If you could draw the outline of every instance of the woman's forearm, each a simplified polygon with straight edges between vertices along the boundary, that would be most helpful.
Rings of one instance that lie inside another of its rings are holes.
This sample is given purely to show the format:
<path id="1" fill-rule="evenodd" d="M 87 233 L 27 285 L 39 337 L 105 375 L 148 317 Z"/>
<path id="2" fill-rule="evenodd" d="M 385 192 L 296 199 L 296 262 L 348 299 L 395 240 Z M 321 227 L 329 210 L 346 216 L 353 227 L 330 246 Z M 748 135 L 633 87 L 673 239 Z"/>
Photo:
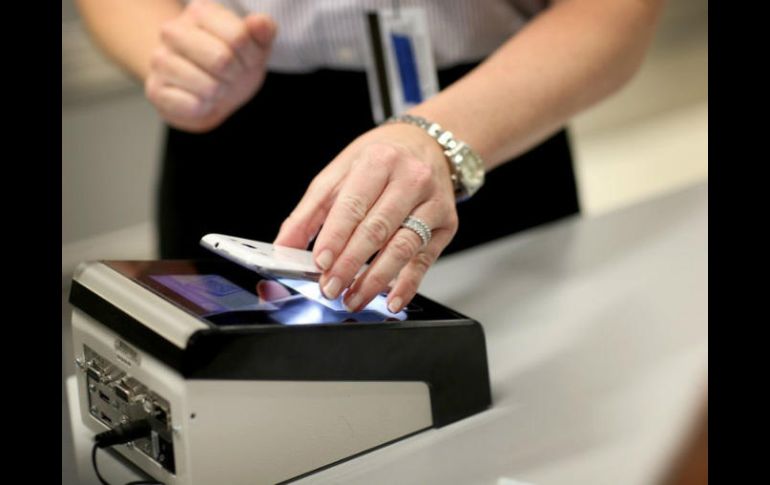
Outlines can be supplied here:
<path id="1" fill-rule="evenodd" d="M 488 170 L 526 151 L 561 127 L 569 118 L 617 90 L 630 79 L 640 65 L 653 33 L 664 0 L 564 0 L 545 11 L 473 71 L 451 86 L 410 111 L 437 122 L 478 151 L 484 159 Z"/>
<path id="2" fill-rule="evenodd" d="M 77 4 L 82 17 L 94 40 L 107 55 L 139 80 L 144 81 L 150 69 L 151 54 L 160 41 L 159 34 L 161 25 L 166 21 L 176 17 L 183 11 L 183 6 L 176 0 L 77 0 Z"/>

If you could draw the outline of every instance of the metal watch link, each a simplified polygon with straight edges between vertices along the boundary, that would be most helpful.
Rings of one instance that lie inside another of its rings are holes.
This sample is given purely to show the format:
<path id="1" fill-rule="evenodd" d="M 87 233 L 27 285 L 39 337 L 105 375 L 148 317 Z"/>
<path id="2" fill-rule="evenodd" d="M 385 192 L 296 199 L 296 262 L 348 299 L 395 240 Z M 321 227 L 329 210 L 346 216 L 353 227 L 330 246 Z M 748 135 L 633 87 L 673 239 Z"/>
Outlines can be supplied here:
<path id="1" fill-rule="evenodd" d="M 427 132 L 431 137 L 437 140 L 449 162 L 450 170 L 455 192 L 456 201 L 460 202 L 469 198 L 479 190 L 483 184 L 485 175 L 483 160 L 470 146 L 463 142 L 455 139 L 450 131 L 442 129 L 438 123 L 434 123 L 418 116 L 407 114 L 403 114 L 388 118 L 384 123 L 394 123 L 398 122 L 410 124 L 421 128 Z"/>

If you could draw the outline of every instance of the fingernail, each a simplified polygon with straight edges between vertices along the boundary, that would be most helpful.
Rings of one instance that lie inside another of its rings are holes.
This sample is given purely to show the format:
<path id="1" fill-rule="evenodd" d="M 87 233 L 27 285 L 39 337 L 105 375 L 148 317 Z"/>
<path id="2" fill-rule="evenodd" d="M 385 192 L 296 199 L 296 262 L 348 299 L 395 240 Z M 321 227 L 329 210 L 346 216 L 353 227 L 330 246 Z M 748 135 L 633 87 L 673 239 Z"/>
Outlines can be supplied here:
<path id="1" fill-rule="evenodd" d="M 325 271 L 329 269 L 333 261 L 333 256 L 331 250 L 326 249 L 321 252 L 316 261 L 317 266 Z"/>
<path id="2" fill-rule="evenodd" d="M 396 297 L 389 303 L 388 308 L 391 313 L 398 313 L 401 309 L 403 301 L 400 297 Z"/>
<path id="3" fill-rule="evenodd" d="M 341 282 L 339 278 L 334 275 L 326 284 L 322 289 L 325 297 L 328 299 L 335 299 L 337 298 L 341 288 Z"/>
<path id="4" fill-rule="evenodd" d="M 358 294 L 354 294 L 345 301 L 344 304 L 346 308 L 349 312 L 354 313 L 361 304 L 362 302 L 362 297 Z"/>

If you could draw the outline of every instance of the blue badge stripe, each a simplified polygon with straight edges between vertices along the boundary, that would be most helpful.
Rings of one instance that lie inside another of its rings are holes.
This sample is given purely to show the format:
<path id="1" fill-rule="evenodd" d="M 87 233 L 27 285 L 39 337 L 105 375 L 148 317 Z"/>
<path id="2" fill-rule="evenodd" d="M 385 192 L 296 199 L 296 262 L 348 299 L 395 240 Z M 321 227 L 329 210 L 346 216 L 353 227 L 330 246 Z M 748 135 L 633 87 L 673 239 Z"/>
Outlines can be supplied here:
<path id="1" fill-rule="evenodd" d="M 391 33 L 391 39 L 397 61 L 399 74 L 405 101 L 411 103 L 415 104 L 419 103 L 423 100 L 421 91 L 414 52 L 411 40 L 408 36 Z"/>

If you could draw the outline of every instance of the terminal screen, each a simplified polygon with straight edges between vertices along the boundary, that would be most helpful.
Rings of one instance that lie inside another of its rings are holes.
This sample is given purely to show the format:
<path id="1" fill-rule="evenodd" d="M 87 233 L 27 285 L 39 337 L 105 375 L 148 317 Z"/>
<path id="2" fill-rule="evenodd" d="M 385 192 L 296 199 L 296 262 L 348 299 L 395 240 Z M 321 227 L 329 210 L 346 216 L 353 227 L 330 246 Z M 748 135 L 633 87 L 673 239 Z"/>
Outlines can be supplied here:
<path id="1" fill-rule="evenodd" d="M 348 312 L 342 303 L 342 296 L 335 300 L 328 300 L 321 295 L 319 285 L 315 282 L 285 278 L 273 279 L 259 279 L 253 289 L 247 290 L 218 274 L 167 274 L 149 276 L 154 280 L 188 300 L 205 312 L 199 315 L 208 318 L 240 312 L 265 312 L 273 320 L 283 324 L 292 325 L 312 324 L 321 322 L 330 323 L 349 321 L 367 321 L 380 322 L 388 319 L 403 320 L 407 317 L 404 311 L 395 314 L 388 311 L 385 295 L 378 295 L 362 312 L 352 313 Z"/>
<path id="2" fill-rule="evenodd" d="M 380 294 L 361 311 L 353 313 L 347 311 L 342 302 L 343 295 L 332 301 L 322 296 L 317 282 L 286 278 L 268 278 L 228 262 L 213 264 L 185 261 L 133 262 L 111 262 L 107 264 L 147 288 L 188 311 L 216 325 L 264 324 L 305 325 L 310 324 L 355 322 L 368 323 L 407 320 L 409 312 L 419 307 L 415 303 L 398 313 L 391 313 L 387 308 L 386 295 Z"/>

